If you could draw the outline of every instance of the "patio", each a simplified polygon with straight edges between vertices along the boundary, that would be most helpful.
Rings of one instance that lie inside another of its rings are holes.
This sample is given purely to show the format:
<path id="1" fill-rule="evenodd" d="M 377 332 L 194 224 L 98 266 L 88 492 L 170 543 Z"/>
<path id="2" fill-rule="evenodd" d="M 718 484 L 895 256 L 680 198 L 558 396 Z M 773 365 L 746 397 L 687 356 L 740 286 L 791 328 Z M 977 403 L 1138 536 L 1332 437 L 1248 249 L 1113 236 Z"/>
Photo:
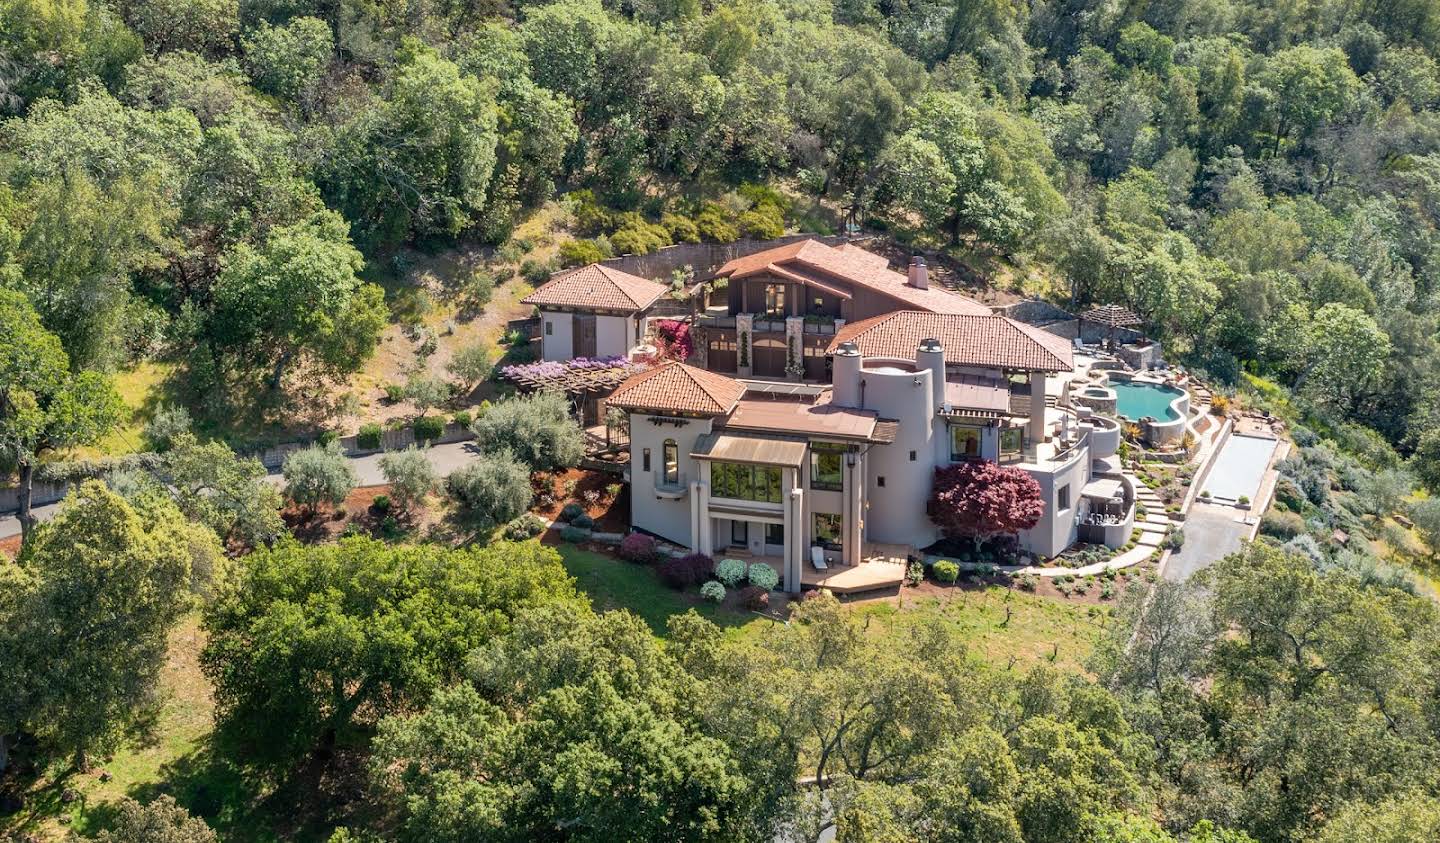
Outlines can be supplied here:
<path id="1" fill-rule="evenodd" d="M 866 542 L 863 562 L 857 565 L 830 564 L 827 570 L 819 571 L 808 560 L 802 566 L 802 588 L 826 588 L 838 595 L 845 595 L 899 587 L 905 576 L 910 549 L 905 546 Z M 772 556 L 756 557 L 739 553 L 725 554 L 767 564 L 783 577 L 783 559 Z"/>

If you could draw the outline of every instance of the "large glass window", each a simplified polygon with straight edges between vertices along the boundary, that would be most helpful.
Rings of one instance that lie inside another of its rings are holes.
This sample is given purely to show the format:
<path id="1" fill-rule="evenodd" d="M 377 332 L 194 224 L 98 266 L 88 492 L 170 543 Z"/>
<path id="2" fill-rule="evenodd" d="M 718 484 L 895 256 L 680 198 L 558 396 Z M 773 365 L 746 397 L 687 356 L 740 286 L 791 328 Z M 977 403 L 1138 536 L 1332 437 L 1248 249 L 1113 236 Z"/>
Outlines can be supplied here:
<path id="1" fill-rule="evenodd" d="M 842 519 L 839 514 L 824 513 L 813 513 L 813 543 L 820 545 L 828 549 L 838 550 L 841 546 Z"/>
<path id="2" fill-rule="evenodd" d="M 765 524 L 765 543 L 769 545 L 776 545 L 783 546 L 785 541 L 784 536 L 784 528 L 782 524 Z"/>
<path id="3" fill-rule="evenodd" d="M 952 425 L 950 429 L 951 445 L 951 460 L 957 460 L 981 457 L 981 447 L 982 427 L 970 425 Z"/>
<path id="4" fill-rule="evenodd" d="M 811 447 L 811 488 L 819 490 L 843 491 L 843 464 L 846 447 L 842 445 L 825 443 L 816 443 Z"/>
<path id="5" fill-rule="evenodd" d="M 765 289 L 765 314 L 773 316 L 783 316 L 785 312 L 785 284 L 766 284 Z"/>
<path id="6" fill-rule="evenodd" d="M 1000 431 L 1000 447 L 1002 457 L 1018 457 L 1023 453 L 1024 445 L 1024 428 L 1018 427 L 1005 428 Z"/>
<path id="7" fill-rule="evenodd" d="M 675 439 L 666 439 L 663 445 L 663 479 L 666 484 L 678 484 L 679 480 L 678 459 L 678 447 Z"/>
<path id="8" fill-rule="evenodd" d="M 712 493 L 714 497 L 760 502 L 782 503 L 780 467 L 721 462 L 715 462 L 712 466 Z"/>

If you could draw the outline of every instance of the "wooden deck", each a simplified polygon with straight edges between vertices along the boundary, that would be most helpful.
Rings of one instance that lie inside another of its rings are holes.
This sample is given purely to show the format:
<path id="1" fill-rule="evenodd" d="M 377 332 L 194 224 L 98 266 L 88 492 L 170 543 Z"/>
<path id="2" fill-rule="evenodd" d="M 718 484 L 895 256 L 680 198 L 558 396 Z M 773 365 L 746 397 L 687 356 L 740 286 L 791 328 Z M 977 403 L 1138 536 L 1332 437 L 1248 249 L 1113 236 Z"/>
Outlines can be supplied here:
<path id="1" fill-rule="evenodd" d="M 808 559 L 803 565 L 801 578 L 803 588 L 825 588 L 837 594 L 851 594 L 888 589 L 898 589 L 905 577 L 908 548 L 867 543 L 864 561 L 857 565 L 831 564 L 826 571 L 816 570 Z M 748 557 L 768 564 L 783 578 L 783 560 L 776 557 Z"/>

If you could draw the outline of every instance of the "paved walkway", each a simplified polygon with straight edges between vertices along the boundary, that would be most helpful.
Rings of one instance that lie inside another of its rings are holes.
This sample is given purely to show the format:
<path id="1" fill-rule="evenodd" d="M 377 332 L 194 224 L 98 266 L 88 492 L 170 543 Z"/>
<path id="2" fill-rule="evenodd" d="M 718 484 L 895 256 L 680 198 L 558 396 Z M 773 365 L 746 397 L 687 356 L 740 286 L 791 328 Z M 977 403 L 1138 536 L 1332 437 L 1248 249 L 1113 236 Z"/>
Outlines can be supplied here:
<path id="1" fill-rule="evenodd" d="M 422 451 L 441 478 L 471 461 L 480 453 L 472 441 L 432 446 Z M 372 486 L 386 483 L 380 467 L 380 453 L 365 455 L 349 457 L 356 472 L 358 486 Z M 0 540 L 21 534 L 20 522 L 14 513 L 0 515 Z M 59 503 L 34 508 L 33 511 L 39 521 L 49 520 L 59 510 Z M 285 481 L 277 469 L 264 479 L 278 487 Z"/>

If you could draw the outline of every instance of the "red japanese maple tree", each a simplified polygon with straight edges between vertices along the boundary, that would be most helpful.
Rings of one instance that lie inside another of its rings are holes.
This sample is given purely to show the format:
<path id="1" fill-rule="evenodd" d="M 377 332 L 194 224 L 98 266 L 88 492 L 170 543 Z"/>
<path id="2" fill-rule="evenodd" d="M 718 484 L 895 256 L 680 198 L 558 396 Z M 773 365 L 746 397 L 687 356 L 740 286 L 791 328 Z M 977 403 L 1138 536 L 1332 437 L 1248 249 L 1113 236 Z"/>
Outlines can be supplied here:
<path id="1" fill-rule="evenodd" d="M 657 352 L 656 356 L 658 360 L 672 360 L 685 361 L 693 354 L 693 344 L 689 324 L 678 320 L 662 319 L 655 322 Z"/>
<path id="2" fill-rule="evenodd" d="M 977 542 L 999 535 L 1011 535 L 1036 526 L 1044 513 L 1045 506 L 1040 485 L 1023 470 L 985 460 L 964 462 L 936 468 L 929 506 L 930 518 L 950 537 L 970 537 Z"/>

